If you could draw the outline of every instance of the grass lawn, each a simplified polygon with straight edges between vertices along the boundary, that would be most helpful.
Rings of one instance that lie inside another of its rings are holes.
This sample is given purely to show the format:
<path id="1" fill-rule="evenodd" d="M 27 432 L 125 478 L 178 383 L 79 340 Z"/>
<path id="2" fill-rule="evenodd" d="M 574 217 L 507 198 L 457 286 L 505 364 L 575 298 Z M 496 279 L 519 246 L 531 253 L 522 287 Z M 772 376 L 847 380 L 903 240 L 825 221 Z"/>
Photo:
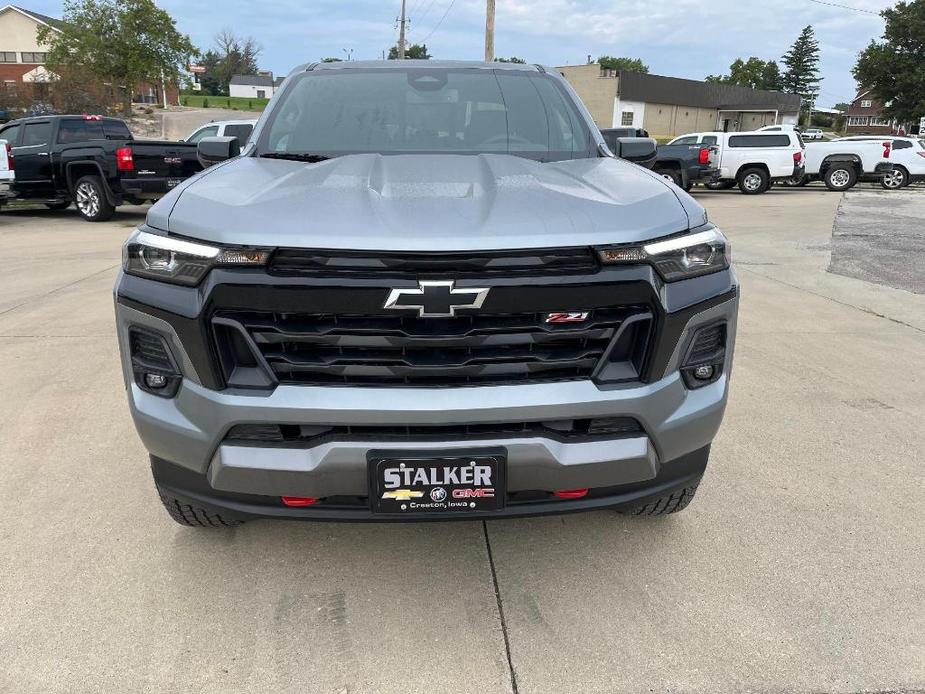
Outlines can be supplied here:
<path id="1" fill-rule="evenodd" d="M 185 106 L 201 108 L 223 108 L 236 110 L 260 112 L 264 110 L 270 99 L 238 97 L 212 96 L 200 95 L 180 95 L 180 105 Z"/>

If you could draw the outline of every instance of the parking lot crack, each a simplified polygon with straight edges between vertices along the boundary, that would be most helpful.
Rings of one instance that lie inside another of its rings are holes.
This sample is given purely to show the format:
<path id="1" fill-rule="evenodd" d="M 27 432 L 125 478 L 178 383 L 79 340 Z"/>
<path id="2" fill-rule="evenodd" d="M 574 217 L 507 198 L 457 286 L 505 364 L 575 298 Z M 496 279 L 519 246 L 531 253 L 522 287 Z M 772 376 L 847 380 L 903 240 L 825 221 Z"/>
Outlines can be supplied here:
<path id="1" fill-rule="evenodd" d="M 76 285 L 82 282 L 113 270 L 119 267 L 119 264 L 116 264 L 82 277 L 41 294 L 33 296 L 15 305 L 0 311 L 0 315 L 4 315 L 30 303 L 47 297 Z"/>
<path id="2" fill-rule="evenodd" d="M 883 314 L 866 307 L 860 306 L 839 300 L 825 294 L 811 290 L 801 286 L 758 272 L 747 267 L 740 267 L 741 270 L 799 291 L 807 293 L 820 298 L 828 300 L 840 305 L 858 310 L 870 315 L 910 328 L 921 333 L 925 333 L 925 329 L 916 326 L 906 322 Z"/>
<path id="3" fill-rule="evenodd" d="M 502 632 L 510 680 L 510 685 L 512 694 L 518 694 L 518 686 L 516 674 L 513 664 L 509 635 L 504 611 L 503 602 L 498 581 L 496 568 L 494 560 L 486 522 L 482 520 L 485 541 L 490 570 L 496 601 Z"/>

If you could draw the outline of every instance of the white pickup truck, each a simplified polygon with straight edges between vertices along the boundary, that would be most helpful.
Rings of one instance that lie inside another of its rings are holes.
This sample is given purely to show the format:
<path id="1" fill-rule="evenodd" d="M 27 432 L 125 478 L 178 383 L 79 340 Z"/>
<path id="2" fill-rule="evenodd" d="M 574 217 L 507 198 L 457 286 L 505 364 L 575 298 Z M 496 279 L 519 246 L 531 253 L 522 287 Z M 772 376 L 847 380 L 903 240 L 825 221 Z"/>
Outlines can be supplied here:
<path id="1" fill-rule="evenodd" d="M 882 141 L 843 141 L 815 142 L 807 145 L 804 156 L 805 166 L 805 175 L 798 183 L 802 185 L 820 179 L 830 191 L 842 191 L 850 189 L 859 181 L 868 181 L 879 182 L 892 171 L 893 164 L 890 158 L 892 143 L 886 139 Z"/>
<path id="2" fill-rule="evenodd" d="M 12 148 L 6 140 L 0 139 L 0 205 L 2 205 L 8 198 L 12 196 L 11 187 L 15 176 L 14 172 Z"/>

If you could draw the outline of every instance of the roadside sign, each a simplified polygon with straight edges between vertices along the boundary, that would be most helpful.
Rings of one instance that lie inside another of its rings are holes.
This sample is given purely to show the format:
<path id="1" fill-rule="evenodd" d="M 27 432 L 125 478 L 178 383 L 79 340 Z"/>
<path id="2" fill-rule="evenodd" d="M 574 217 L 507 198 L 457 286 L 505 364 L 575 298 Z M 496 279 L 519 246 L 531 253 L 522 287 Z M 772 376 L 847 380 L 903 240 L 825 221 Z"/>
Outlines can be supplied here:
<path id="1" fill-rule="evenodd" d="M 196 74 L 201 74 L 205 73 L 208 69 L 204 66 L 196 65 L 190 65 L 189 68 L 189 72 Z"/>
<path id="2" fill-rule="evenodd" d="M 920 119 L 919 126 L 919 133 L 920 135 L 924 133 L 925 133 L 925 117 L 921 117 Z"/>

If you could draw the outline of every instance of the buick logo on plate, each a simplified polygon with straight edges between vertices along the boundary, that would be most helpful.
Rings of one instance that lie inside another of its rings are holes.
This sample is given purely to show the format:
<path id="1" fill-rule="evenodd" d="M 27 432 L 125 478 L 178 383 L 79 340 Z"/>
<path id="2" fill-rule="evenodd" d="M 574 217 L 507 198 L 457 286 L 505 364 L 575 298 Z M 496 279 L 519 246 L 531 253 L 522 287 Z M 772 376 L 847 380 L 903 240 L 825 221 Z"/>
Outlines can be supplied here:
<path id="1" fill-rule="evenodd" d="M 419 281 L 417 290 L 412 288 L 392 289 L 384 305 L 384 309 L 407 310 L 414 310 L 418 312 L 418 316 L 423 318 L 434 317 L 455 317 L 457 309 L 476 309 L 482 307 L 490 288 L 456 288 L 454 281 Z"/>
<path id="2" fill-rule="evenodd" d="M 444 487 L 434 487 L 430 492 L 430 496 L 431 500 L 438 503 L 444 501 L 447 497 L 447 493 Z"/>

